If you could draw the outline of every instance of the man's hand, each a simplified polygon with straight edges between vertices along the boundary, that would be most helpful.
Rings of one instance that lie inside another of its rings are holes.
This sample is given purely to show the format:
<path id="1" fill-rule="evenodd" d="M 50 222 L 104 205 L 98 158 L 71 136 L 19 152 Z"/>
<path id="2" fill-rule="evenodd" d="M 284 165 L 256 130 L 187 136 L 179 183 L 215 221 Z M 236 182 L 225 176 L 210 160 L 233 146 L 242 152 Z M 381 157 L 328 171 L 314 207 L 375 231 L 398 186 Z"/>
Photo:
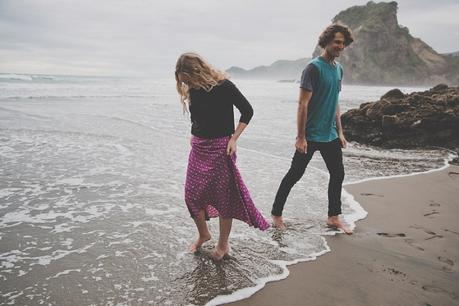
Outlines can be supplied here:
<path id="1" fill-rule="evenodd" d="M 307 152 L 307 143 L 306 139 L 301 137 L 302 138 L 297 138 L 296 141 L 295 146 L 297 151 L 304 154 Z"/>
<path id="2" fill-rule="evenodd" d="M 227 148 L 227 155 L 231 155 L 236 152 L 236 148 L 237 148 L 236 144 L 236 140 L 235 140 L 232 138 L 231 138 L 228 143 Z"/>
<path id="3" fill-rule="evenodd" d="M 342 148 L 346 148 L 347 146 L 347 139 L 346 141 L 345 137 L 343 133 L 340 133 L 339 136 L 340 143 Z"/>

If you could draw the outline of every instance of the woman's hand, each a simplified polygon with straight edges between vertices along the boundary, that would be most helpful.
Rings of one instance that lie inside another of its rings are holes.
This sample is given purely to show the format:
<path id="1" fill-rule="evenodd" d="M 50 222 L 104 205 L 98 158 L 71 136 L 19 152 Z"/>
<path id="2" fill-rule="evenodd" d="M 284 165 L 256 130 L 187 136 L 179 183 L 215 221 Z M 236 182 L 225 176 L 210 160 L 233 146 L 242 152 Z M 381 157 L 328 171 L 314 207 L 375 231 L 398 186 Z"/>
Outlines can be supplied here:
<path id="1" fill-rule="evenodd" d="M 231 155 L 236 152 L 237 147 L 236 144 L 236 140 L 232 138 L 231 138 L 228 143 L 227 148 L 227 155 Z"/>

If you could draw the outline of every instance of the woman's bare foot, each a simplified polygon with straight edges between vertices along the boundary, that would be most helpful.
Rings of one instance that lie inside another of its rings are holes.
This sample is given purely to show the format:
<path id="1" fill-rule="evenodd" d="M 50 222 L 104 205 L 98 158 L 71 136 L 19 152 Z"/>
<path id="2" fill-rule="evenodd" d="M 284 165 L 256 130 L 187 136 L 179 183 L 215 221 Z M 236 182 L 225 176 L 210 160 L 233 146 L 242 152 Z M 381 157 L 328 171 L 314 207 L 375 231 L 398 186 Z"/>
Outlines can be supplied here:
<path id="1" fill-rule="evenodd" d="M 353 233 L 354 232 L 350 229 L 340 220 L 338 216 L 332 216 L 328 218 L 327 222 L 327 226 L 336 229 L 341 229 L 345 234 L 352 235 Z"/>
<path id="2" fill-rule="evenodd" d="M 273 223 L 276 229 L 281 230 L 281 231 L 286 230 L 286 225 L 284 224 L 282 216 L 278 216 L 272 215 L 272 217 Z"/>
<path id="3" fill-rule="evenodd" d="M 223 259 L 225 256 L 229 254 L 230 249 L 229 245 L 224 246 L 222 247 L 217 245 L 214 249 L 211 254 L 211 256 L 215 261 L 219 261 Z"/>
<path id="4" fill-rule="evenodd" d="M 203 244 L 211 239 L 211 235 L 209 233 L 208 235 L 202 236 L 201 236 L 193 243 L 188 247 L 188 251 L 191 253 L 195 253 Z"/>

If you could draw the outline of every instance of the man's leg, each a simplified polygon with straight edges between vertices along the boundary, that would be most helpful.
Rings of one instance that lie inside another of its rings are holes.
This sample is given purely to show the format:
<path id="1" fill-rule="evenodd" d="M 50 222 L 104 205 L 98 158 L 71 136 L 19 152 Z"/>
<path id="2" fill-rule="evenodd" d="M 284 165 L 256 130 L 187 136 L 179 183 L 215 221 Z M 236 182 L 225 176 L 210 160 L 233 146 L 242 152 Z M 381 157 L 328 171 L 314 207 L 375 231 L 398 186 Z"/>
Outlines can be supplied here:
<path id="1" fill-rule="evenodd" d="M 328 190 L 328 219 L 327 224 L 330 226 L 342 229 L 345 233 L 350 234 L 353 232 L 345 226 L 339 219 L 338 217 L 341 213 L 341 197 L 342 185 L 345 173 L 343 163 L 341 145 L 339 139 L 337 139 L 329 143 L 323 143 L 320 147 L 320 152 L 325 162 L 330 175 Z"/>
<path id="2" fill-rule="evenodd" d="M 282 181 L 276 194 L 271 213 L 276 227 L 285 228 L 281 217 L 284 206 L 291 189 L 296 183 L 303 175 L 307 166 L 313 155 L 315 150 L 314 145 L 310 142 L 308 142 L 307 153 L 302 153 L 295 151 L 290 168 L 286 175 L 284 177 Z"/>

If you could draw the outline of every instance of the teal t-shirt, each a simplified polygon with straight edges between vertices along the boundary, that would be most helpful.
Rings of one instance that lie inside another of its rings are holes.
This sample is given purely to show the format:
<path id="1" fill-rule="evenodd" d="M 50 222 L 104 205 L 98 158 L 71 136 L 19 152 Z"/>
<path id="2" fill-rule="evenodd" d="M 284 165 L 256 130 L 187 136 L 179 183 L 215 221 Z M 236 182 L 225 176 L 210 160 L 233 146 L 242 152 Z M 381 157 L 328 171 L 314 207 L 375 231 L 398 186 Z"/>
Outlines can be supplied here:
<path id="1" fill-rule="evenodd" d="M 321 142 L 329 142 L 335 140 L 338 136 L 336 124 L 336 111 L 338 103 L 338 97 L 341 90 L 341 82 L 343 74 L 342 66 L 336 61 L 334 65 L 329 63 L 322 57 L 317 57 L 312 59 L 304 70 L 302 74 L 300 87 L 308 91 L 312 91 L 312 95 L 308 105 L 307 121 L 306 128 L 306 138 L 308 141 Z"/>

